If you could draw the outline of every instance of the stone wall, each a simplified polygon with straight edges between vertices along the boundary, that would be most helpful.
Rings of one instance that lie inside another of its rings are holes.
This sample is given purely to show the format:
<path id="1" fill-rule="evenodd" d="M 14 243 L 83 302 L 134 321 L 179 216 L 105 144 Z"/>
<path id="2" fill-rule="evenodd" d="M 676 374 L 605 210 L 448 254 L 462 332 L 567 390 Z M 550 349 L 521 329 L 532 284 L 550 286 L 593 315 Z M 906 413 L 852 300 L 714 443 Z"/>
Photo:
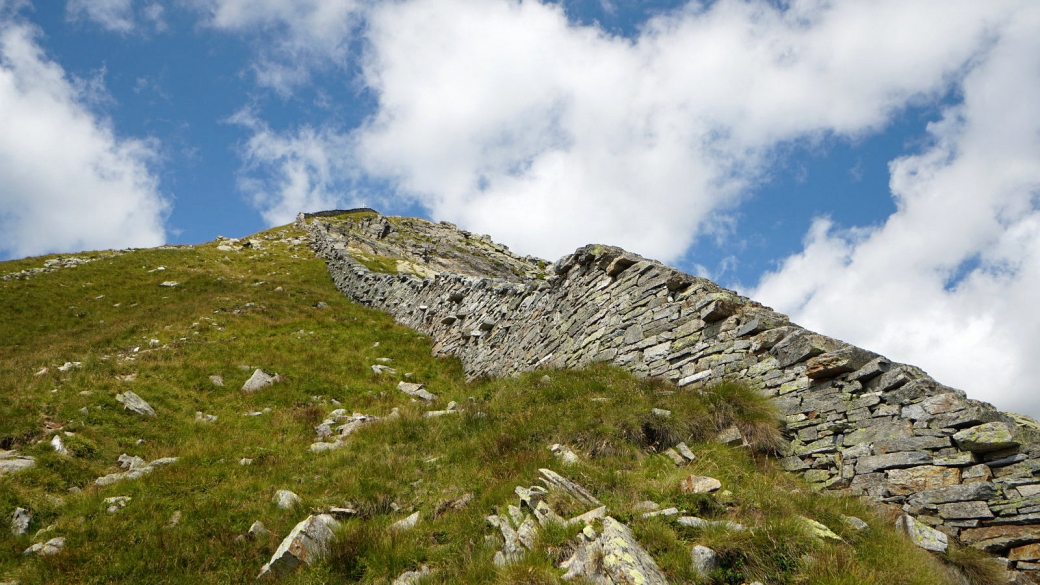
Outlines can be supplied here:
<path id="1" fill-rule="evenodd" d="M 1017 560 L 1020 571 L 1040 568 L 1040 490 L 1040 447 L 1035 420 L 1000 412 L 932 379 L 921 370 L 796 326 L 786 316 L 709 282 L 612 246 L 586 246 L 552 264 L 539 263 L 550 275 L 544 279 L 492 278 L 442 273 L 429 277 L 371 272 L 351 257 L 349 232 L 316 218 L 307 224 L 315 251 L 325 259 L 337 288 L 353 300 L 388 312 L 399 322 L 432 337 L 435 353 L 460 357 L 468 376 L 504 376 L 540 368 L 580 368 L 594 362 L 609 362 L 637 375 L 668 379 L 681 388 L 697 388 L 729 377 L 744 380 L 769 395 L 785 418 L 789 447 L 780 462 L 786 470 L 800 473 L 820 489 L 842 490 L 902 508 L 920 521 L 973 546 Z M 365 221 L 388 222 L 380 215 Z M 385 234 L 390 228 L 372 230 L 368 233 Z"/>

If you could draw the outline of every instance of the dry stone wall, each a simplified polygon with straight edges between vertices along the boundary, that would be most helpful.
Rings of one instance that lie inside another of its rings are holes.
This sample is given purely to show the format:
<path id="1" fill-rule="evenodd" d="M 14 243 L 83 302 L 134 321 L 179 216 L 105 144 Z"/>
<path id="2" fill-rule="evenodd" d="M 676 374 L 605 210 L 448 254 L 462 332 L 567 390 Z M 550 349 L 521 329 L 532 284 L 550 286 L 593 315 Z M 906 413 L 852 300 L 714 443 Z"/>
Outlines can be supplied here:
<path id="1" fill-rule="evenodd" d="M 1024 571 L 1040 570 L 1040 447 L 1035 420 L 1003 413 L 931 378 L 923 370 L 796 326 L 785 316 L 715 284 L 611 246 L 586 246 L 550 265 L 537 264 L 550 273 L 545 279 L 493 278 L 444 273 L 426 277 L 371 272 L 349 254 L 349 239 L 323 219 L 301 219 L 340 291 L 356 301 L 388 312 L 399 322 L 432 337 L 435 353 L 460 357 L 468 376 L 504 376 L 540 368 L 580 368 L 594 362 L 609 362 L 637 375 L 668 379 L 681 388 L 699 388 L 729 377 L 744 380 L 769 395 L 785 418 L 788 444 L 780 464 L 823 489 L 841 490 L 900 507 L 920 521 L 973 546 L 1011 558 Z M 385 234 L 392 230 L 370 228 L 388 219 L 375 215 L 357 226 L 367 233 Z"/>

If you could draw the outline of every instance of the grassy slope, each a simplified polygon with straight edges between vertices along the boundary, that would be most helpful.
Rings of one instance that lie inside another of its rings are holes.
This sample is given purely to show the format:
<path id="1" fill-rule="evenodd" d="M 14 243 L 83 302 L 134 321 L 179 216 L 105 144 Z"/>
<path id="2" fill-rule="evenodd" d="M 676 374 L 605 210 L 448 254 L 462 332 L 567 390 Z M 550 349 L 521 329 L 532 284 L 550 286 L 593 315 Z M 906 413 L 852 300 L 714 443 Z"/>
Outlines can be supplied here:
<path id="1" fill-rule="evenodd" d="M 940 561 L 914 548 L 857 501 L 811 494 L 796 480 L 746 451 L 701 442 L 728 418 L 696 393 L 657 394 L 663 388 L 609 368 L 553 373 L 551 382 L 540 383 L 541 374 L 468 385 L 457 361 L 431 359 L 429 340 L 393 322 L 387 315 L 352 304 L 336 292 L 323 266 L 306 248 L 269 240 L 260 251 L 221 252 L 212 244 L 189 248 L 142 250 L 29 279 L 0 282 L 0 442 L 38 459 L 34 469 L 0 477 L 0 514 L 7 518 L 16 505 L 30 509 L 35 517 L 28 536 L 14 537 L 0 529 L 0 578 L 30 583 L 251 583 L 280 540 L 310 509 L 352 503 L 364 516 L 345 523 L 331 559 L 283 580 L 290 583 L 386 582 L 423 561 L 438 569 L 430 583 L 557 583 L 570 532 L 543 533 L 541 550 L 506 570 L 495 570 L 484 516 L 515 502 L 514 485 L 534 485 L 539 467 L 551 467 L 589 488 L 632 528 L 674 582 L 706 582 L 946 584 Z M 316 455 L 308 451 L 314 428 L 334 407 L 332 398 L 352 412 L 383 415 L 400 406 L 402 418 L 362 428 L 342 450 Z M 685 529 L 660 519 L 644 520 L 629 510 L 645 499 L 752 526 L 748 533 Z M 152 459 L 174 455 L 181 460 L 144 478 L 96 488 L 93 479 L 118 470 L 114 462 L 122 452 Z M 685 496 L 676 486 L 690 472 L 718 477 L 735 496 L 728 506 L 709 496 Z M 688 549 L 697 542 L 723 552 L 727 567 L 700 581 L 690 571 Z M 697 462 L 682 470 L 652 451 L 653 443 L 686 439 L 699 455 Z M 845 536 L 847 543 L 818 542 L 802 533 L 792 518 L 798 513 L 818 520 Z M 406 372 L 441 397 L 434 407 L 416 404 L 395 389 Z M 249 375 L 242 364 L 280 373 L 286 380 L 249 396 L 238 390 Z M 113 396 L 132 388 L 158 411 L 155 420 L 124 413 Z M 558 441 L 595 455 L 576 467 L 560 468 L 546 447 Z M 67 537 L 65 552 L 50 558 L 22 557 L 21 550 L 53 535 Z M 295 490 L 305 501 L 302 509 L 280 510 L 270 502 L 275 489 Z M 417 529 L 393 536 L 383 529 L 415 509 L 424 515 Z M 468 492 L 476 496 L 466 509 L 433 516 L 438 504 Z M 454 399 L 467 411 L 460 416 L 423 419 L 422 410 L 442 407 Z M 274 534 L 244 543 L 234 540 L 259 518 Z M 841 523 L 841 513 L 864 517 L 873 529 L 858 535 Z M 77 456 L 57 456 L 47 444 L 57 428 Z M 377 376 L 368 367 L 379 357 L 392 358 L 397 376 Z M 134 498 L 123 511 L 107 514 L 102 498 L 121 495 Z M 42 264 L 42 258 L 0 264 L 0 275 Z M 674 411 L 671 420 L 656 423 L 648 413 L 654 406 Z M 738 389 L 728 389 L 752 411 L 762 407 Z M 220 417 L 213 425 L 193 422 L 196 410 Z M 83 368 L 60 374 L 54 366 L 80 360 Z M 222 374 L 227 386 L 215 387 L 207 377 Z M 286 227 L 266 235 L 301 236 Z M 272 411 L 258 418 L 242 415 L 266 407 Z M 50 524 L 54 530 L 33 540 L 33 533 Z M 165 526 L 177 510 L 182 516 L 177 526 Z M 134 373 L 137 380 L 123 383 L 116 376 Z M 168 279 L 181 283 L 172 289 L 157 286 Z"/>

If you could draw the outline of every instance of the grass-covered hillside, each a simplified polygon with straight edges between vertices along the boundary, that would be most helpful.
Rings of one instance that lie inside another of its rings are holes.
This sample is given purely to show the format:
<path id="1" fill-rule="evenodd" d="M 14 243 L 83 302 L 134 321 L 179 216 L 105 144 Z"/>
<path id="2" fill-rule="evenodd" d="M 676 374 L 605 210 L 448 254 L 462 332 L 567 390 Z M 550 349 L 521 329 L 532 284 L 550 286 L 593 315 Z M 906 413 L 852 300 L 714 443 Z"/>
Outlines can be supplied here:
<path id="1" fill-rule="evenodd" d="M 700 394 L 639 380 L 612 368 L 534 374 L 467 385 L 459 362 L 431 357 L 430 341 L 378 312 L 353 304 L 336 292 L 322 262 L 313 258 L 301 232 L 285 227 L 259 234 L 247 248 L 227 241 L 198 246 L 76 255 L 89 263 L 49 262 L 48 270 L 0 281 L 0 449 L 36 459 L 32 468 L 0 474 L 0 581 L 28 584 L 131 583 L 252 583 L 288 532 L 310 514 L 344 507 L 336 538 L 325 558 L 279 578 L 284 583 L 391 583 L 405 571 L 428 569 L 420 583 L 559 583 L 582 526 L 548 523 L 511 563 L 496 567 L 494 555 L 504 547 L 503 532 L 484 519 L 493 514 L 506 518 L 519 503 L 515 487 L 538 485 L 539 469 L 548 468 L 579 484 L 605 505 L 609 516 L 627 525 L 671 583 L 860 584 L 958 584 L 946 568 L 952 564 L 976 569 L 975 583 L 987 583 L 987 566 L 960 549 L 941 559 L 915 547 L 857 500 L 815 494 L 752 448 L 715 444 L 716 433 L 736 423 L 761 452 L 776 431 L 767 403 L 736 385 Z M 338 409 L 382 418 L 354 430 L 338 449 L 312 453 L 318 427 Z M 143 462 L 178 458 L 143 475 L 97 484 L 97 478 L 124 472 L 117 460 L 125 454 Z M 692 568 L 692 546 L 704 545 L 718 552 L 718 566 L 706 574 Z M 716 477 L 723 488 L 707 493 L 685 493 L 680 484 L 689 475 Z M 546 498 L 560 517 L 569 518 L 589 509 L 552 490 Z M 130 390 L 154 408 L 155 416 L 133 414 L 115 398 Z M 54 256 L 0 263 L 0 276 L 41 267 Z M 257 367 L 280 380 L 251 394 L 240 389 Z M 421 383 L 438 398 L 428 404 L 397 390 L 400 381 Z M 685 441 L 697 458 L 683 467 L 659 452 Z M 23 554 L 30 546 L 64 537 L 64 546 L 54 555 Z M 25 534 L 15 536 L 8 526 L 17 507 L 32 515 Z M 282 509 L 273 500 L 278 489 L 294 491 L 302 502 Z M 802 517 L 822 523 L 842 539 L 815 537 Z M 548 447 L 563 444 L 579 458 L 568 466 Z M 416 511 L 420 519 L 411 529 L 389 529 Z M 679 515 L 642 517 L 655 507 L 680 509 Z M 446 410 L 452 400 L 458 404 L 451 414 L 425 418 L 424 411 Z M 704 518 L 700 527 L 679 524 L 677 516 Z M 850 515 L 868 522 L 867 531 L 849 525 Z M 256 520 L 267 528 L 247 534 Z"/>

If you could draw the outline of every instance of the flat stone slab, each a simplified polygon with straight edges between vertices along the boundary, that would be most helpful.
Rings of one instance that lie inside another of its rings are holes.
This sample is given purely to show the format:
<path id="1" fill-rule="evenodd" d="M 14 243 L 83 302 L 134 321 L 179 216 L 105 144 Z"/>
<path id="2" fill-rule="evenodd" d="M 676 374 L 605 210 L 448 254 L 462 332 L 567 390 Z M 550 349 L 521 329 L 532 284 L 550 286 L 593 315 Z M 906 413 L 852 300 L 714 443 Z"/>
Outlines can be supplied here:
<path id="1" fill-rule="evenodd" d="M 140 397 L 130 390 L 116 396 L 116 400 L 124 405 L 124 409 L 138 415 L 154 417 L 156 416 L 154 409 L 145 401 Z"/>
<path id="2" fill-rule="evenodd" d="M 990 422 L 961 431 L 953 435 L 953 439 L 961 449 L 976 452 L 987 452 L 1000 450 L 1021 445 L 1016 438 L 1016 430 L 1012 424 L 1001 422 Z"/>
<path id="3" fill-rule="evenodd" d="M 14 451 L 0 451 L 0 475 L 22 471 L 35 465 L 35 458 L 28 456 L 23 456 L 19 455 Z"/>
<path id="4" fill-rule="evenodd" d="M 410 383 L 401 381 L 398 385 L 398 390 L 410 396 L 426 401 L 432 401 L 437 399 L 437 396 L 425 390 L 423 384 Z"/>
<path id="5" fill-rule="evenodd" d="M 946 552 L 948 545 L 948 539 L 947 535 L 924 524 L 909 515 L 902 515 L 896 524 L 896 528 L 908 536 L 914 544 L 921 548 L 934 552 L 942 553 Z"/>
<path id="6" fill-rule="evenodd" d="M 693 494 L 709 493 L 721 489 L 722 485 L 720 481 L 714 478 L 702 476 L 689 475 L 680 482 L 679 487 L 680 491 L 684 493 Z"/>
<path id="7" fill-rule="evenodd" d="M 252 375 L 244 384 L 241 390 L 247 393 L 252 393 L 272 385 L 279 380 L 278 375 L 272 376 L 257 368 Z"/>

